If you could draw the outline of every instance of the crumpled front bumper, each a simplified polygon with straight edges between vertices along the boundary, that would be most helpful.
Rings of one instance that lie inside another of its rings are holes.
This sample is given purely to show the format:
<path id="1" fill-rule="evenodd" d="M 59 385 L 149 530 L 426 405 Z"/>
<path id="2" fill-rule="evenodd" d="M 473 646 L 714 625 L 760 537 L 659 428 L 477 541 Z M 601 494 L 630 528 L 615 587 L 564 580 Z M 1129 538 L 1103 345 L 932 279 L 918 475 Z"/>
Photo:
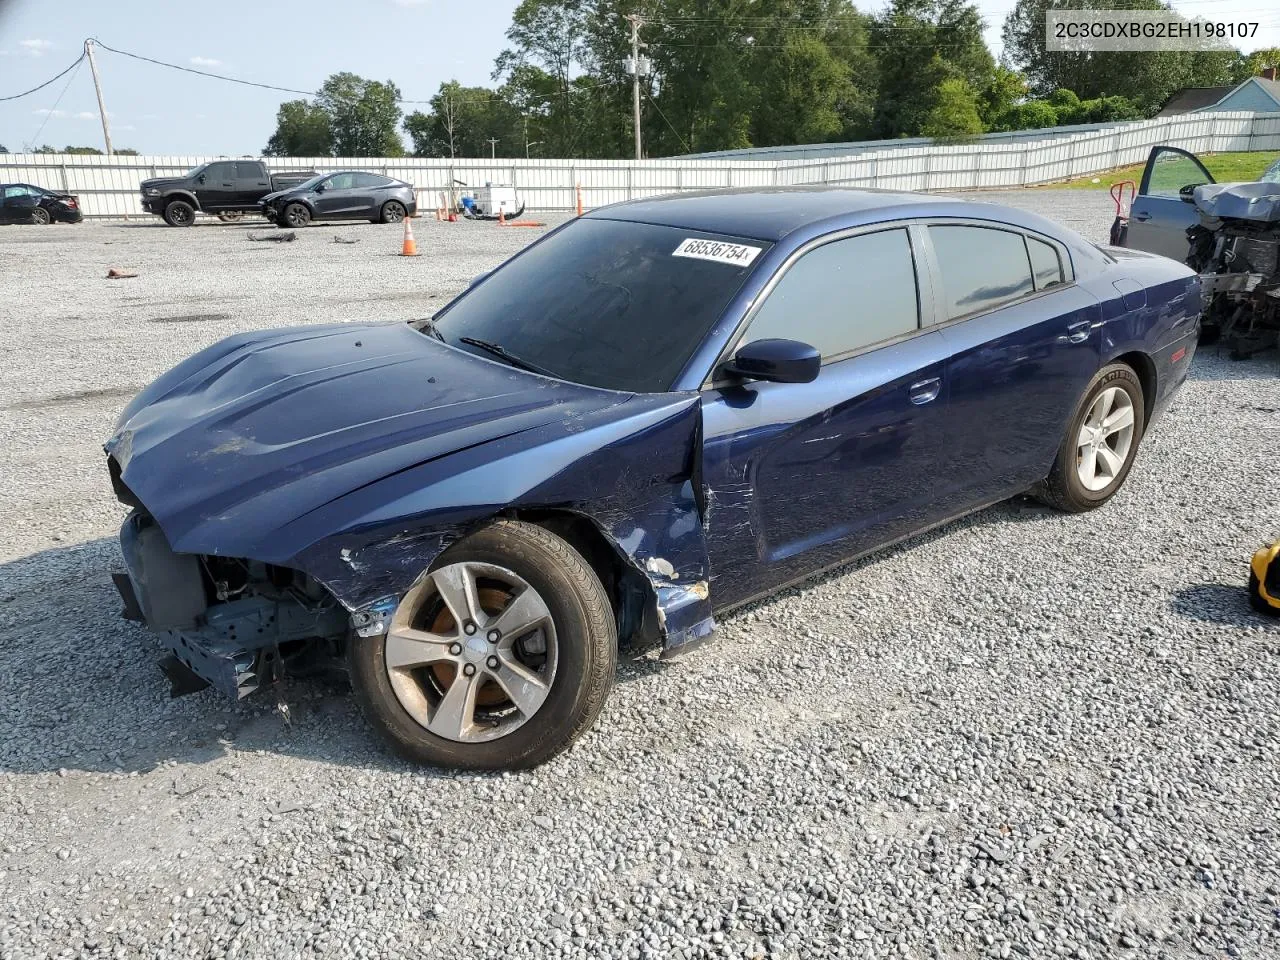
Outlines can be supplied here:
<path id="1" fill-rule="evenodd" d="M 203 683 L 187 684 L 181 690 L 175 682 L 175 695 L 208 685 L 237 700 L 246 696 L 279 678 L 283 657 L 293 645 L 318 638 L 345 636 L 351 624 L 348 612 L 335 601 L 313 605 L 287 594 L 274 597 L 248 592 L 238 598 L 210 602 L 208 582 L 197 556 L 173 552 L 159 526 L 144 511 L 134 510 L 121 527 L 120 540 L 127 573 L 112 576 L 124 602 L 124 617 L 143 622 L 155 635 L 160 647 Z"/>

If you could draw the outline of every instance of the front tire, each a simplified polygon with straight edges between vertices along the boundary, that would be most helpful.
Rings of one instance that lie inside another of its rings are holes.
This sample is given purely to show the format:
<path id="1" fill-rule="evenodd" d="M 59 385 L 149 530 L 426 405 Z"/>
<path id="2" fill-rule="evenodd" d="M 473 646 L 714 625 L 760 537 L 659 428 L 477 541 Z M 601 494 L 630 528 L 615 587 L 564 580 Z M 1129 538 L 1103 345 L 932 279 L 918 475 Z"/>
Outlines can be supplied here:
<path id="1" fill-rule="evenodd" d="M 168 225 L 175 227 L 188 227 L 193 224 L 195 215 L 195 208 L 185 200 L 170 200 L 164 208 L 163 218 Z"/>
<path id="2" fill-rule="evenodd" d="M 285 206 L 277 221 L 280 226 L 287 226 L 291 228 L 302 228 L 307 226 L 311 219 L 311 214 L 308 208 L 302 203 L 293 202 Z"/>
<path id="3" fill-rule="evenodd" d="M 1144 401 L 1141 383 L 1133 369 L 1123 363 L 1113 363 L 1100 370 L 1091 381 L 1069 426 L 1050 474 L 1032 493 L 1043 502 L 1064 512 L 1077 513 L 1097 508 L 1108 501 L 1120 490 L 1132 466 L 1145 428 Z"/>
<path id="4" fill-rule="evenodd" d="M 446 551 L 400 602 L 383 636 L 350 640 L 348 662 L 357 699 L 368 721 L 399 755 L 415 763 L 463 769 L 518 769 L 536 766 L 564 751 L 597 720 L 616 672 L 617 636 L 608 596 L 592 568 L 565 540 L 539 526 L 504 519 L 484 528 Z"/>

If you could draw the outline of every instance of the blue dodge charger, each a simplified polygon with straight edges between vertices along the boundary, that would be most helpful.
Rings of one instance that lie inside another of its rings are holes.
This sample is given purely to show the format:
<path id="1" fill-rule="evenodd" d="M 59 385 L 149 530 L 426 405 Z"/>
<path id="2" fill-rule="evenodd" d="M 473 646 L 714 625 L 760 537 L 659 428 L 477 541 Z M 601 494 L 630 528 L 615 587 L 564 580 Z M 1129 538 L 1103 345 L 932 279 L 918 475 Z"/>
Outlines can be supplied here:
<path id="1" fill-rule="evenodd" d="M 1166 258 L 1094 245 L 1049 220 L 1001 206 L 895 192 L 801 188 L 683 194 L 611 206 L 568 222 L 481 278 L 429 320 L 301 327 L 237 335 L 191 356 L 147 387 L 125 409 L 105 449 L 116 496 L 133 509 L 120 532 L 126 571 L 115 576 L 128 615 L 157 633 L 175 693 L 210 685 L 240 698 L 322 658 L 343 657 L 368 721 L 402 754 L 418 762 L 474 769 L 534 766 L 564 749 L 596 720 L 613 679 L 620 642 L 655 643 L 671 654 L 710 636 L 717 614 L 930 527 L 1026 491 L 1069 513 L 1100 507 L 1122 487 L 1142 440 L 1187 375 L 1199 327 L 1200 289 L 1192 270 Z"/>

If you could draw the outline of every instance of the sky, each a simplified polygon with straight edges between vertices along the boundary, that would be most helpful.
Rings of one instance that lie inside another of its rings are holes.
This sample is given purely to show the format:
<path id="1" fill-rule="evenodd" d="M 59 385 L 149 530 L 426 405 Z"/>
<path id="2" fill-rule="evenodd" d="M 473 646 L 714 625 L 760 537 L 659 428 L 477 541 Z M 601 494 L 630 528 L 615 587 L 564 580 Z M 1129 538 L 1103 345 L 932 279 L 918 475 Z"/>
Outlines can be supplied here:
<path id="1" fill-rule="evenodd" d="M 465 85 L 489 85 L 495 56 L 504 48 L 504 33 L 518 0 L 275 0 L 257 4 L 213 4 L 191 0 L 0 0 L 0 97 L 18 93 L 45 81 L 74 61 L 86 36 L 121 50 L 244 79 L 302 90 L 316 90 L 333 72 L 350 71 L 371 79 L 395 81 L 406 99 L 427 100 L 445 80 L 456 79 Z M 273 131 L 278 104 L 296 96 L 241 86 L 136 61 L 99 48 L 98 64 L 114 146 L 154 155 L 258 155 Z M 29 98 L 0 103 L 0 143 L 16 153 L 29 144 L 102 146 L 102 131 L 88 63 Z M 1267 24 L 1243 49 L 1280 46 L 1280 21 L 1271 0 L 1174 0 L 1183 14 L 1260 21 Z M 987 41 L 998 55 L 1000 25 L 1014 0 L 977 0 L 988 24 Z M 858 5 L 869 13 L 884 5 L 880 0 Z"/>

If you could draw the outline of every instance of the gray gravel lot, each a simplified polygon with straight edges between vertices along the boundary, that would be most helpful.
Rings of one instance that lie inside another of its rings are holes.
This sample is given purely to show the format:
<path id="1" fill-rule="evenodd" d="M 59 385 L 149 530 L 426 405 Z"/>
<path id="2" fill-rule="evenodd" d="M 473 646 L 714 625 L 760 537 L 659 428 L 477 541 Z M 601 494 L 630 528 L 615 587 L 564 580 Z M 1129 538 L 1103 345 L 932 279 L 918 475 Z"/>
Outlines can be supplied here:
<path id="1" fill-rule="evenodd" d="M 1280 382 L 1275 355 L 1237 364 L 1202 349 L 1180 399 L 1148 438 L 1125 490 L 1104 510 L 1068 518 L 1021 501 L 1000 505 L 726 619 L 715 643 L 675 663 L 626 661 L 598 727 L 568 754 L 531 774 L 479 776 L 413 769 L 391 758 L 366 728 L 339 683 L 291 681 L 283 691 L 289 722 L 271 697 L 232 705 L 210 692 L 170 701 L 144 631 L 122 621 L 110 578 L 122 508 L 112 499 L 99 446 L 129 395 L 190 352 L 235 331 L 309 322 L 422 316 L 539 231 L 417 221 L 418 260 L 399 259 L 400 229 L 363 224 L 306 228 L 292 244 L 247 243 L 250 224 L 174 230 L 148 222 L 0 229 L 6 356 L 0 379 L 0 957 L 817 957 L 1280 957 L 1280 629 L 1249 612 L 1243 585 L 1249 553 L 1280 534 Z M 1030 191 L 981 197 L 1029 206 L 1101 241 L 1112 217 L 1104 192 Z M 108 266 L 137 269 L 136 280 L 106 281 Z"/>

